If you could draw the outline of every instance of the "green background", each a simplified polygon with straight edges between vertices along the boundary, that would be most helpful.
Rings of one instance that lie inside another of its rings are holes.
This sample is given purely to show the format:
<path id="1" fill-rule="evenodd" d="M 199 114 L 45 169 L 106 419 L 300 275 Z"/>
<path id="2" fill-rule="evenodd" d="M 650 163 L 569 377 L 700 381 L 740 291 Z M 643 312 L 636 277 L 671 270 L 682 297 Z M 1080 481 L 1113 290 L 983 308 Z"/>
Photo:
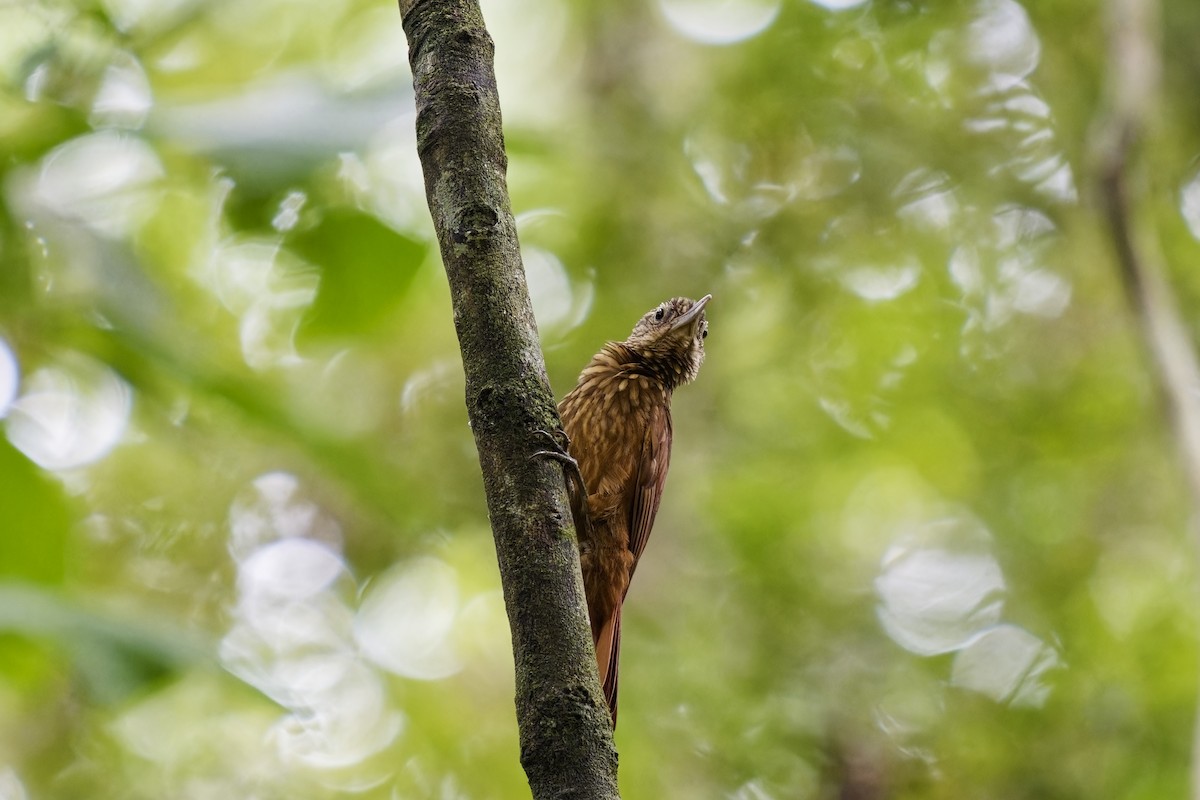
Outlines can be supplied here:
<path id="1" fill-rule="evenodd" d="M 1149 365 L 1124 298 L 1096 201 L 1094 135 L 1106 105 L 1106 19 L 1096 2 L 710 0 L 486 2 L 510 157 L 509 183 L 551 381 L 560 397 L 603 341 L 623 338 L 640 315 L 668 296 L 713 294 L 705 368 L 675 399 L 675 451 L 661 513 L 624 613 L 619 746 L 625 798 L 1168 798 L 1187 792 L 1199 670 L 1192 515 Z M 403 33 L 394 6 L 353 0 L 43 2 L 0 5 L 0 669 L 0 798 L 523 798 L 512 702 L 511 655 L 445 283 L 424 202 Z M 1162 83 L 1133 180 L 1142 234 L 1158 242 L 1192 333 L 1200 300 L 1199 5 L 1167 0 L 1161 18 Z"/>

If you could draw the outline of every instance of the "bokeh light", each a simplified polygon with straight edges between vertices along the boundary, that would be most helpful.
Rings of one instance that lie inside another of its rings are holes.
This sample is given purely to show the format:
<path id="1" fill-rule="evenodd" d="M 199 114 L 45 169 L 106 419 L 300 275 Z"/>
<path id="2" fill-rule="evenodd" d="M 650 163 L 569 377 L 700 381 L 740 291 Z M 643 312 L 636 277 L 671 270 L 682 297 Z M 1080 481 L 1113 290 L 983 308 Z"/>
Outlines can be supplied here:
<path id="1" fill-rule="evenodd" d="M 1107 24 L 1097 3 L 664 0 L 650 4 L 485 0 L 509 159 L 506 179 L 549 380 L 561 398 L 592 355 L 665 297 L 714 294 L 704 370 L 674 396 L 671 476 L 622 618 L 621 793 L 624 798 L 948 797 L 1183 797 L 1192 773 L 1198 613 L 1189 503 L 1150 367 L 1111 260 L 1111 236 L 1097 196 L 1096 121 L 1110 106 Z M 398 10 L 356 0 L 232 3 L 49 0 L 0 8 L 0 440 L 0 797 L 527 798 L 515 718 L 512 646 L 479 463 L 467 416 L 453 308 L 426 198 L 408 54 Z M 1154 248 L 1185 321 L 1196 319 L 1200 132 L 1192 117 L 1200 18 L 1179 3 L 1163 6 L 1161 96 L 1152 98 L 1128 186 L 1140 243 Z"/>
<path id="2" fill-rule="evenodd" d="M 699 43 L 717 45 L 729 45 L 749 38 L 761 33 L 774 21 L 782 5 L 779 0 L 660 0 L 659 7 L 664 17 L 674 29 L 683 35 Z"/>
<path id="3" fill-rule="evenodd" d="M 12 402 L 16 398 L 20 379 L 19 365 L 11 349 L 4 340 L 0 338 L 0 418 L 5 417 Z"/>
<path id="4" fill-rule="evenodd" d="M 21 394 L 10 406 L 7 430 L 9 440 L 36 464 L 50 470 L 69 470 L 87 465 L 106 457 L 123 438 L 129 421 L 133 398 L 130 387 L 108 368 L 82 356 L 69 354 L 59 364 L 35 369 L 25 381 Z"/>

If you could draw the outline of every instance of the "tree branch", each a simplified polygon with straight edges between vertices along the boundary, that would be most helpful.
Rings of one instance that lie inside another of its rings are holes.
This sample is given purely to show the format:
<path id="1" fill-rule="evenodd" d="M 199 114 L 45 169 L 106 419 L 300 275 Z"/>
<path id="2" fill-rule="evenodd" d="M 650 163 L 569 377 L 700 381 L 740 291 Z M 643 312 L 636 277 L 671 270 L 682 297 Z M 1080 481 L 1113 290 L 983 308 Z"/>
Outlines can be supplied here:
<path id="1" fill-rule="evenodd" d="M 617 755 L 612 742 L 609 715 L 600 690 L 562 472 L 554 462 L 530 457 L 539 447 L 532 433 L 561 426 L 546 374 L 529 297 L 506 186 L 506 157 L 492 59 L 494 49 L 476 0 L 399 0 L 414 79 L 417 114 L 417 146 L 424 173 L 427 197 L 449 283 L 466 380 L 466 404 L 479 455 L 513 642 L 521 758 L 535 798 L 616 798 Z"/>
<path id="2" fill-rule="evenodd" d="M 1144 121 L 1152 116 L 1158 73 L 1157 34 L 1157 10 L 1155 0 L 1112 0 L 1113 40 L 1109 84 L 1110 113 L 1100 128 L 1098 181 L 1100 194 L 1126 295 L 1148 349 L 1187 477 L 1194 509 L 1200 514 L 1200 372 L 1192 341 L 1164 275 L 1163 257 L 1155 237 L 1138 224 L 1136 210 L 1130 200 L 1130 180 L 1136 148 L 1143 136 Z"/>
<path id="3" fill-rule="evenodd" d="M 1138 146 L 1145 135 L 1145 122 L 1154 115 L 1160 69 L 1158 0 L 1109 0 L 1111 37 L 1107 86 L 1109 111 L 1099 126 L 1097 146 L 1099 190 L 1126 296 L 1136 319 L 1157 379 L 1159 391 L 1185 472 L 1193 513 L 1193 529 L 1200 514 L 1200 371 L 1194 347 L 1165 276 L 1164 260 L 1156 237 L 1138 222 L 1137 210 L 1131 201 L 1131 176 Z M 1200 715 L 1192 732 L 1191 797 L 1200 800 Z M 1200 538 L 1194 545 L 1200 555 Z"/>

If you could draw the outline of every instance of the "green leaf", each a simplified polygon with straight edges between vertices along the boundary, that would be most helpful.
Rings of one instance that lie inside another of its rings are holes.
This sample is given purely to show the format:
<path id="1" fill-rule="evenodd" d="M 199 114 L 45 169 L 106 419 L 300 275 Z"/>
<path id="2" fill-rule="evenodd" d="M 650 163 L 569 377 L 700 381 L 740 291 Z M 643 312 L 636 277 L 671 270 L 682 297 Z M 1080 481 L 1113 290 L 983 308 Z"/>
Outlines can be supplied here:
<path id="1" fill-rule="evenodd" d="M 99 703 L 115 703 L 146 686 L 210 657 L 211 647 L 194 635 L 174 625 L 144 616 L 116 616 L 93 610 L 88 603 L 79 602 L 33 586 L 16 582 L 0 582 L 0 635 L 14 635 L 37 642 L 47 642 L 66 655 L 91 697 Z"/>
<path id="2" fill-rule="evenodd" d="M 61 488 L 12 446 L 6 439 L 0 438 L 0 504 L 4 517 L 0 539 L 0 577 L 17 578 L 47 584 L 60 584 L 64 578 L 66 545 L 71 523 L 71 516 Z"/>
<path id="3" fill-rule="evenodd" d="M 342 209 L 328 214 L 313 228 L 298 233 L 288 243 L 300 256 L 320 269 L 321 279 L 318 295 L 301 327 L 301 337 L 311 339 L 334 338 L 363 334 L 376 328 L 399 305 L 426 255 L 427 245 L 401 235 L 371 216 L 355 210 Z"/>

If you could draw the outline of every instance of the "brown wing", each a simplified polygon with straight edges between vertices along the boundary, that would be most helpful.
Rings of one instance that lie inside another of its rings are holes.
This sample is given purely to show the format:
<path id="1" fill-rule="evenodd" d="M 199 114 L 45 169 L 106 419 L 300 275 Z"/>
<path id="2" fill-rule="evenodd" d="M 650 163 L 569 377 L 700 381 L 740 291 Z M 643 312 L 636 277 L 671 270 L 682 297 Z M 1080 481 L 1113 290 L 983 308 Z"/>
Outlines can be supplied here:
<path id="1" fill-rule="evenodd" d="M 634 559 L 630 571 L 631 577 L 647 544 L 660 503 L 670 461 L 672 437 L 672 421 L 669 407 L 660 406 L 655 409 L 645 432 L 630 504 L 629 547 Z"/>
<path id="2" fill-rule="evenodd" d="M 669 465 L 672 436 L 672 424 L 669 408 L 656 408 L 644 435 L 637 470 L 630 494 L 629 547 L 633 558 L 628 572 L 631 579 L 647 542 L 658 510 Z M 610 617 L 604 624 L 596 639 L 599 670 L 605 697 L 609 706 L 614 729 L 617 721 L 617 695 L 619 666 L 621 606 L 618 604 Z"/>

